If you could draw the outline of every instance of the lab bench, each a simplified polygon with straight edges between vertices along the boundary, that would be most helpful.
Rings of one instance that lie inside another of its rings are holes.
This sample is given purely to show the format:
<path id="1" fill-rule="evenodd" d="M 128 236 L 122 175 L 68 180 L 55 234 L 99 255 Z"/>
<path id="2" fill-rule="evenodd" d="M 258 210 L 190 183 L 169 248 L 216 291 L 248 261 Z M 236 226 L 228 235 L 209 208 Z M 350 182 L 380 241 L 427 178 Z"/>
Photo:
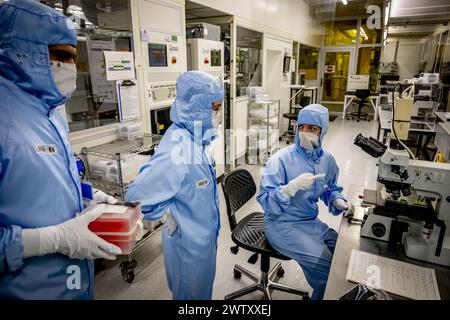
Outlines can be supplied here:
<path id="1" fill-rule="evenodd" d="M 326 288 L 324 299 L 329 300 L 334 300 L 338 299 L 358 284 L 346 280 L 346 276 L 352 250 L 359 250 L 376 255 L 401 261 L 425 267 L 434 269 L 441 299 L 446 300 L 450 300 L 450 268 L 445 267 L 412 259 L 406 256 L 402 247 L 395 249 L 388 249 L 387 242 L 366 238 L 360 236 L 361 225 L 349 223 L 347 218 L 343 217 L 341 221 L 339 232 Z M 362 201 L 359 196 L 364 193 L 364 188 L 356 185 L 351 185 L 348 192 L 348 201 L 354 203 L 356 207 L 361 207 Z"/>
<path id="2" fill-rule="evenodd" d="M 449 121 L 450 121 L 450 118 L 447 118 L 446 114 L 447 114 L 446 112 L 438 111 L 436 111 L 435 114 L 437 118 L 438 123 L 439 122 L 443 122 L 445 123 Z"/>

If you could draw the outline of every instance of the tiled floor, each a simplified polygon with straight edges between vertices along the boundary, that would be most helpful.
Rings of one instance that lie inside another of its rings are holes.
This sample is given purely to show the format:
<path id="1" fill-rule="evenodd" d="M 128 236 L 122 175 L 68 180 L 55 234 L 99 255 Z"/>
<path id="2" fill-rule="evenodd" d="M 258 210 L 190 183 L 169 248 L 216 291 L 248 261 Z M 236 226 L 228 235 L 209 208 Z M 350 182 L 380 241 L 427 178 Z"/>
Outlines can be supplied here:
<path id="1" fill-rule="evenodd" d="M 171 294 L 167 286 L 164 272 L 160 232 L 156 234 L 142 246 L 133 258 L 138 261 L 135 280 L 131 285 L 122 279 L 118 265 L 119 261 L 108 264 L 106 269 L 98 273 L 95 278 L 95 293 L 97 299 L 171 299 Z M 376 122 L 361 122 L 343 121 L 340 117 L 330 123 L 330 127 L 324 142 L 325 149 L 333 154 L 340 168 L 340 177 L 339 182 L 344 188 L 344 194 L 351 184 L 374 188 L 376 181 L 376 159 L 372 158 L 353 144 L 354 139 L 358 133 L 368 136 L 376 136 Z M 238 280 L 233 278 L 233 264 L 240 264 L 259 274 L 259 264 L 251 265 L 246 262 L 251 254 L 241 249 L 237 255 L 233 255 L 229 249 L 233 244 L 230 236 L 230 232 L 221 188 L 220 193 L 222 228 L 219 236 L 218 247 L 217 268 L 212 299 L 222 299 L 227 294 L 252 283 L 245 276 Z M 279 282 L 306 290 L 311 290 L 301 270 L 295 261 L 283 261 L 285 275 Z M 321 204 L 319 217 L 331 227 L 338 230 L 341 217 L 331 216 L 325 206 Z M 253 211 L 261 210 L 256 200 L 252 199 L 240 210 L 243 214 Z M 244 165 L 251 172 L 257 184 L 259 184 L 260 166 Z M 285 293 L 273 292 L 273 299 L 301 299 L 298 297 Z M 243 297 L 247 299 L 262 299 L 262 294 L 259 292 Z"/>

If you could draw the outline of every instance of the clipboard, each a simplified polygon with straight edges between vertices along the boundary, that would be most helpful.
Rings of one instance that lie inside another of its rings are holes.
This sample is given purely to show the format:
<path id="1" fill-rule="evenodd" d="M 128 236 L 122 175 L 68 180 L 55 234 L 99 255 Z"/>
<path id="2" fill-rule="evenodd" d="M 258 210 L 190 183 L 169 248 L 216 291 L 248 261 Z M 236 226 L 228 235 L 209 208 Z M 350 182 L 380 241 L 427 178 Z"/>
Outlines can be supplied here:
<path id="1" fill-rule="evenodd" d="M 136 80 L 132 79 L 133 80 L 118 80 L 116 83 L 117 92 L 119 108 L 119 117 L 121 122 L 127 120 L 136 119 L 140 117 L 139 98 L 137 85 Z"/>

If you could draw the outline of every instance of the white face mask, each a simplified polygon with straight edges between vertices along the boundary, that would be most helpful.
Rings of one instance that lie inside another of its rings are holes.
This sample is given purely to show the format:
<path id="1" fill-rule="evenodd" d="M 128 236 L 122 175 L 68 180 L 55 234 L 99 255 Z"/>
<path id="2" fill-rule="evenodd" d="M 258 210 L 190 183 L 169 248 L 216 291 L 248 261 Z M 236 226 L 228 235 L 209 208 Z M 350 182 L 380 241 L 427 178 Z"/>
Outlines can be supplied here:
<path id="1" fill-rule="evenodd" d="M 53 79 L 59 90 L 62 94 L 68 98 L 70 98 L 72 93 L 76 90 L 76 82 L 77 72 L 75 64 L 64 63 L 56 61 L 51 61 L 51 67 Z"/>
<path id="2" fill-rule="evenodd" d="M 314 133 L 310 132 L 303 132 L 299 131 L 298 134 L 299 134 L 299 138 L 300 146 L 303 148 L 307 150 L 312 150 L 318 146 L 319 144 L 318 139 L 319 141 L 319 136 Z"/>
<path id="3" fill-rule="evenodd" d="M 221 107 L 219 110 L 215 111 L 213 109 L 211 119 L 212 125 L 214 129 L 218 129 L 218 128 L 222 122 L 222 112 Z"/>

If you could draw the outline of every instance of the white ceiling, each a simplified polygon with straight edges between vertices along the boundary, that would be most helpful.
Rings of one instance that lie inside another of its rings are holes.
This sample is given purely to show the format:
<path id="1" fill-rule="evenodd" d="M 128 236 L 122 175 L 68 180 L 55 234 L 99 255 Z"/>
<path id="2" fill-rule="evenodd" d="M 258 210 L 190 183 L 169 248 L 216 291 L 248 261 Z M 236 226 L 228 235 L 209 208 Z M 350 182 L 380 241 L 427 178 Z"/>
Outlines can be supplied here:
<path id="1" fill-rule="evenodd" d="M 382 9 L 384 0 L 348 0 L 347 5 L 344 5 L 341 0 L 302 0 L 309 5 L 310 9 L 310 14 L 312 18 L 317 19 L 323 21 L 330 21 L 346 17 L 366 17 L 370 14 L 367 13 L 367 7 L 370 5 L 379 5 Z"/>
<path id="2" fill-rule="evenodd" d="M 391 0 L 391 4 L 389 25 L 421 24 L 434 24 L 448 22 L 450 21 L 450 0 Z"/>
<path id="3" fill-rule="evenodd" d="M 433 34 L 438 31 L 442 28 L 442 24 L 429 24 L 425 25 L 421 25 L 389 26 L 388 33 L 389 37 L 412 38 L 423 38 Z"/>
<path id="4" fill-rule="evenodd" d="M 389 37 L 423 38 L 428 36 L 443 28 L 442 27 L 450 22 L 450 0 L 391 0 L 390 8 L 388 33 Z"/>
<path id="5" fill-rule="evenodd" d="M 348 5 L 343 5 L 341 0 L 302 0 L 310 6 L 310 13 L 313 18 L 323 21 L 363 17 L 368 15 L 366 12 L 368 5 L 374 4 L 379 6 L 384 9 L 389 1 L 390 1 L 390 7 L 388 29 L 388 35 L 398 37 L 405 37 L 422 38 L 430 35 L 441 29 L 443 25 L 450 22 L 450 0 L 352 0 L 348 0 Z M 381 10 L 383 15 L 385 10 Z"/>
<path id="6" fill-rule="evenodd" d="M 187 0 L 185 4 L 185 8 L 186 20 L 194 19 L 205 18 L 219 17 L 228 16 L 227 14 L 221 11 L 208 7 Z"/>

